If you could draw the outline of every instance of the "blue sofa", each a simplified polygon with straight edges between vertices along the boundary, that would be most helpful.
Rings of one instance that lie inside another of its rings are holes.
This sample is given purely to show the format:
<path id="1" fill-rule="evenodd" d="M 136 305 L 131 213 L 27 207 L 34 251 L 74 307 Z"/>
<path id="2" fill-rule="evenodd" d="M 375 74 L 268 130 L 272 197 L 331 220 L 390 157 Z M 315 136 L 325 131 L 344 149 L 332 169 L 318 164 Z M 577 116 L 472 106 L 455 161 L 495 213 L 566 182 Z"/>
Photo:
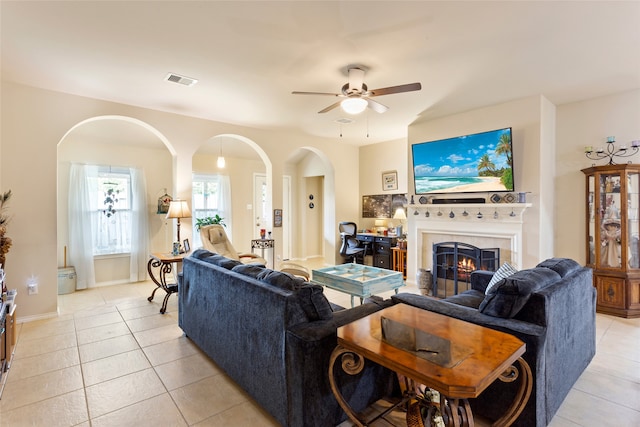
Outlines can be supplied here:
<path id="1" fill-rule="evenodd" d="M 344 411 L 340 408 L 331 391 L 328 378 L 329 357 L 337 344 L 337 328 L 392 304 L 392 301 L 367 303 L 354 308 L 335 311 L 324 295 L 322 287 L 310 284 L 287 273 L 273 271 L 260 265 L 245 265 L 205 250 L 198 250 L 183 260 L 183 269 L 179 277 L 179 325 L 187 336 L 259 404 L 283 426 L 335 426 L 347 418 Z M 356 376 L 350 376 L 339 370 L 337 379 L 342 393 L 354 410 L 361 411 L 377 400 L 390 394 L 396 382 L 392 372 L 374 363 L 367 363 L 362 373 Z"/>
<path id="2" fill-rule="evenodd" d="M 527 348 L 524 357 L 532 370 L 533 378 L 533 388 L 531 396 L 525 408 L 513 425 L 523 427 L 543 427 L 548 425 L 573 385 L 595 355 L 595 312 L 596 292 L 592 282 L 592 271 L 569 259 L 553 258 L 541 263 L 533 269 L 523 270 L 499 281 L 485 294 L 493 273 L 482 271 L 473 272 L 470 279 L 471 289 L 460 294 L 441 300 L 419 295 L 403 293 L 392 297 L 395 303 L 404 303 L 514 335 L 525 342 Z M 499 418 L 514 398 L 518 384 L 496 381 L 478 398 L 470 401 L 474 413 L 495 420 Z"/>

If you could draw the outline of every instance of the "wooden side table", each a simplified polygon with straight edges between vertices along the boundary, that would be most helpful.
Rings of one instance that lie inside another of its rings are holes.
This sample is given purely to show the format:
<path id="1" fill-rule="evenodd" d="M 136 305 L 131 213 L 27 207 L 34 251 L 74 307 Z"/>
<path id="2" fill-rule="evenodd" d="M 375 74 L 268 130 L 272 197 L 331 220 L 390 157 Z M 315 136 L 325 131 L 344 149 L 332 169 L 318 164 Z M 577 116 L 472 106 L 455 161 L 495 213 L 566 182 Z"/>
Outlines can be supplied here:
<path id="1" fill-rule="evenodd" d="M 407 278 L 406 265 L 406 256 L 407 250 L 397 247 L 392 247 L 393 264 L 393 269 L 396 271 L 401 272 L 404 280 L 408 279 Z"/>
<path id="2" fill-rule="evenodd" d="M 336 382 L 334 367 L 339 366 L 348 374 L 355 375 L 361 372 L 367 359 L 390 369 L 407 379 L 404 398 L 398 404 L 405 404 L 415 397 L 415 385 L 420 384 L 440 392 L 441 396 L 439 407 L 447 426 L 472 427 L 475 422 L 467 399 L 477 397 L 496 380 L 507 382 L 519 381 L 519 387 L 513 402 L 505 402 L 506 410 L 502 417 L 492 425 L 496 427 L 505 427 L 511 425 L 521 413 L 531 394 L 533 381 L 530 367 L 522 357 L 526 347 L 522 341 L 512 335 L 404 304 L 397 304 L 337 328 L 338 344 L 331 355 L 328 375 L 332 391 L 338 402 L 354 424 L 360 427 L 370 425 L 375 420 L 363 420 L 362 415 L 354 412 L 342 395 Z M 382 319 L 396 323 L 395 329 L 387 329 L 387 336 L 383 338 Z M 403 348 L 393 341 L 405 341 L 408 348 Z M 408 330 L 398 329 L 397 324 Z M 418 334 L 428 338 L 419 339 Z"/>
<path id="3" fill-rule="evenodd" d="M 178 292 L 177 276 L 170 282 L 167 281 L 167 275 L 174 272 L 174 268 L 173 264 L 180 264 L 189 253 L 180 254 L 175 256 L 169 253 L 152 253 L 147 265 L 148 272 L 151 279 L 157 286 L 153 291 L 150 297 L 148 297 L 148 301 L 152 301 L 158 289 L 163 289 L 166 293 L 160 311 L 161 315 L 165 313 L 169 296 L 173 293 Z M 159 274 L 156 276 L 155 271 Z"/>

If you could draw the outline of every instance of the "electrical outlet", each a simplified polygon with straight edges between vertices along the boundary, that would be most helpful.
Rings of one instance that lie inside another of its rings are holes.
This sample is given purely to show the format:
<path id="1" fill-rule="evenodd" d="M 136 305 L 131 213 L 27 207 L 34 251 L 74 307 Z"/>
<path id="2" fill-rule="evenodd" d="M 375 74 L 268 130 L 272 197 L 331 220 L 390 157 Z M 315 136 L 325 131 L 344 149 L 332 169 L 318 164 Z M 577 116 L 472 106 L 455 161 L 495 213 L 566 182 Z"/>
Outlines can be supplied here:
<path id="1" fill-rule="evenodd" d="M 32 277 L 33 278 L 28 279 L 27 282 L 28 293 L 29 295 L 33 295 L 38 294 L 38 284 L 36 279 Z"/>

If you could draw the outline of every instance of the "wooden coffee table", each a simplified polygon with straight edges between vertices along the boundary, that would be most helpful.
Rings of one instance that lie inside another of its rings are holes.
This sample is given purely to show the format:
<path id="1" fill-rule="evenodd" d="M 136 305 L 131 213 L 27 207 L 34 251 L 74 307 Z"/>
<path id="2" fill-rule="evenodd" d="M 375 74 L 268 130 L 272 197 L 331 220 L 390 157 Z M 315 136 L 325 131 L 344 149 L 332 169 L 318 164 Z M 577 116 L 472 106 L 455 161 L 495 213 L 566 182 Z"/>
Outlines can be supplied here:
<path id="1" fill-rule="evenodd" d="M 491 384 L 498 379 L 505 382 L 520 380 L 520 387 L 515 399 L 505 413 L 493 426 L 509 426 L 521 413 L 530 396 L 532 387 L 532 377 L 530 367 L 521 357 L 525 351 L 525 344 L 514 336 L 477 325 L 403 304 L 397 304 L 338 328 L 338 344 L 330 357 L 329 378 L 334 395 L 351 420 L 358 426 L 368 426 L 349 406 L 341 394 L 334 375 L 334 366 L 338 361 L 345 372 L 354 375 L 362 371 L 366 358 L 392 370 L 410 380 L 403 402 L 415 397 L 415 384 L 422 384 L 439 392 L 447 399 L 441 399 L 440 410 L 448 426 L 474 426 L 473 418 L 467 398 L 476 398 Z M 382 317 L 387 325 L 383 339 Z M 400 347 L 415 349 L 416 342 L 419 351 L 407 350 Z"/>

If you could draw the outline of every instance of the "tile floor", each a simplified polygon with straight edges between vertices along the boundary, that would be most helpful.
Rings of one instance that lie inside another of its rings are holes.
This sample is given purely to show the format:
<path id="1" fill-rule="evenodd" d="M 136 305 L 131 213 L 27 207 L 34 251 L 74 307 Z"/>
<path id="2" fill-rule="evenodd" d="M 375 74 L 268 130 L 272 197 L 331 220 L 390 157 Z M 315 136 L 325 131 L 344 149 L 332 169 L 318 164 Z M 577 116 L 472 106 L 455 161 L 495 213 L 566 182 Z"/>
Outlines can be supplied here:
<path id="1" fill-rule="evenodd" d="M 0 426 L 137 426 L 277 426 L 276 422 L 183 335 L 177 324 L 177 297 L 170 297 L 167 314 L 159 314 L 161 299 L 158 294 L 152 304 L 146 300 L 155 285 L 149 282 L 90 289 L 58 297 L 60 316 L 54 319 L 18 324 L 18 340 L 12 365 L 0 404 Z M 575 385 L 551 423 L 552 427 L 597 426 L 628 427 L 640 425 L 640 319 L 631 320 L 597 315 L 598 352 L 592 363 Z M 349 296 L 327 290 L 328 298 L 344 307 L 349 305 Z M 387 422 L 379 421 L 376 426 L 402 425 L 402 417 L 399 413 Z"/>

